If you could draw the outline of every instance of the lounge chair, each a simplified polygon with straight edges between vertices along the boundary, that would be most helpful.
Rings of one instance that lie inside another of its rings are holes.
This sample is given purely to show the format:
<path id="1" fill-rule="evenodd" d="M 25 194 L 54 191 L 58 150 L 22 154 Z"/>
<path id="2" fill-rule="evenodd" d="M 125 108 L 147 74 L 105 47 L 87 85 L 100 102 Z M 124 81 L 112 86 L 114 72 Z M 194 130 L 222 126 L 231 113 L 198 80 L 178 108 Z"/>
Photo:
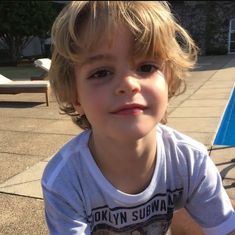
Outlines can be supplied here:
<path id="1" fill-rule="evenodd" d="M 34 65 L 37 67 L 39 67 L 43 69 L 45 71 L 39 76 L 33 76 L 29 79 L 32 81 L 37 80 L 44 80 L 48 75 L 49 70 L 51 65 L 51 60 L 47 58 L 40 58 L 42 59 L 38 59 L 34 61 Z"/>
<path id="2" fill-rule="evenodd" d="M 38 59 L 34 61 L 34 65 L 37 67 L 39 67 L 46 71 L 47 72 L 49 71 L 51 64 L 51 60 L 48 58 L 40 58 L 42 59 Z"/>
<path id="3" fill-rule="evenodd" d="M 9 94 L 28 93 L 44 93 L 46 97 L 46 103 L 48 107 L 49 105 L 49 97 L 48 93 L 49 91 L 50 85 L 49 81 L 13 81 L 0 74 L 0 94 Z"/>

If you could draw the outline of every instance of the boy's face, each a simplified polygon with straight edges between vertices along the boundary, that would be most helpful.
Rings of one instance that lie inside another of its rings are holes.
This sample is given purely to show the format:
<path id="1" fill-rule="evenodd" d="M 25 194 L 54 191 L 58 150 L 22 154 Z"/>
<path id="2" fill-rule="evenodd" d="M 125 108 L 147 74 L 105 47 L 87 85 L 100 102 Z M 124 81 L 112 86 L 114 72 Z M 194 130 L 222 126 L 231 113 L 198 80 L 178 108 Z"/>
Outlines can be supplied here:
<path id="1" fill-rule="evenodd" d="M 105 40 L 98 44 L 96 50 L 88 52 L 83 62 L 75 66 L 76 84 L 77 94 L 78 92 L 77 102 L 74 106 L 78 113 L 85 114 L 91 125 L 94 135 L 123 140 L 138 139 L 142 138 L 152 131 L 156 124 L 160 122 L 163 117 L 166 110 L 168 99 L 168 89 L 165 77 L 159 69 L 160 65 L 158 61 L 154 58 L 133 58 L 131 54 L 133 42 L 133 37 L 126 27 L 120 25 L 119 29 L 114 35 L 114 39 L 111 45 Z"/>

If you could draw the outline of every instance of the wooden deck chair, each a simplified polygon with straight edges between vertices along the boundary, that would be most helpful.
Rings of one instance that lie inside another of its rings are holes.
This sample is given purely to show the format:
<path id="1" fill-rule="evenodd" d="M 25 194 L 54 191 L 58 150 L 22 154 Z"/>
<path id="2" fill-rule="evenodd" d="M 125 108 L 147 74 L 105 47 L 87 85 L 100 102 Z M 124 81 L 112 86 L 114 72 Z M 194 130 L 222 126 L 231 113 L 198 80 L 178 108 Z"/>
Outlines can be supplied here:
<path id="1" fill-rule="evenodd" d="M 46 98 L 46 103 L 48 107 L 49 105 L 49 91 L 50 85 L 49 81 L 13 81 L 0 74 L 0 94 L 9 94 L 28 93 L 44 93 Z"/>

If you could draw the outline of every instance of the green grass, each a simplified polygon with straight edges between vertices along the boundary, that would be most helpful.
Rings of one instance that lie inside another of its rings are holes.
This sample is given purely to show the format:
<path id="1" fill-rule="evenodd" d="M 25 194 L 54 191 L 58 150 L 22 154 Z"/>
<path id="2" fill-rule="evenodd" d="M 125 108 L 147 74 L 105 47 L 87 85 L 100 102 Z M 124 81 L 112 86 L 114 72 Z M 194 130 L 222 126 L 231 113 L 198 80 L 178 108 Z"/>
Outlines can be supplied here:
<path id="1" fill-rule="evenodd" d="M 27 80 L 31 78 L 29 77 L 35 76 L 39 76 L 45 71 L 40 68 L 35 67 L 33 64 L 29 64 L 25 65 L 19 65 L 15 67 L 12 66 L 0 67 L 0 74 L 1 74 L 6 77 L 13 80 Z"/>

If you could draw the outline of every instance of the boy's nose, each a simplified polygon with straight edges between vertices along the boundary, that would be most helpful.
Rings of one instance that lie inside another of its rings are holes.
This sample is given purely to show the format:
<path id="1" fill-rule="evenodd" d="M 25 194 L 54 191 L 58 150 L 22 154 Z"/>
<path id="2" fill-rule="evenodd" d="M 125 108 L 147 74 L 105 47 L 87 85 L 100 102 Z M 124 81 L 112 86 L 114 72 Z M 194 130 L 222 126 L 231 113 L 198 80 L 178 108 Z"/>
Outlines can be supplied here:
<path id="1" fill-rule="evenodd" d="M 139 81 L 138 78 L 137 78 L 133 76 L 127 76 L 123 78 L 120 78 L 120 80 L 116 88 L 115 94 L 116 93 L 117 95 L 121 94 L 136 93 L 137 93 L 141 90 L 141 86 Z"/>

